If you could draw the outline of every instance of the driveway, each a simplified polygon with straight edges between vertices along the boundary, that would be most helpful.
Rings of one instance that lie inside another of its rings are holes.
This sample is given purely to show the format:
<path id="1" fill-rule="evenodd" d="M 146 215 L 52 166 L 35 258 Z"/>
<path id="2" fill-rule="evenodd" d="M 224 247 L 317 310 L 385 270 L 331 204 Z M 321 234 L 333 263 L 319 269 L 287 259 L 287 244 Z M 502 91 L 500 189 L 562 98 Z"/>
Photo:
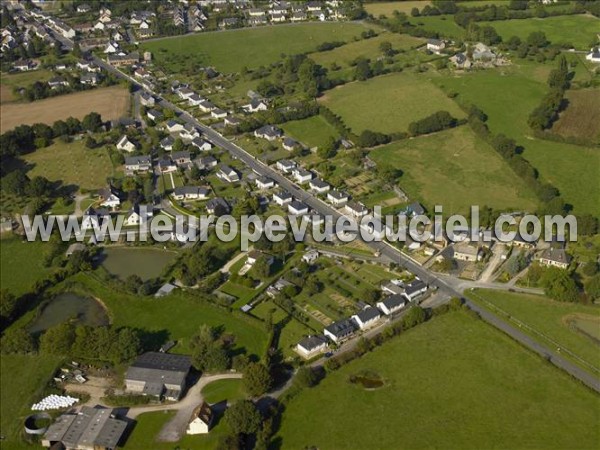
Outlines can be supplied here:
<path id="1" fill-rule="evenodd" d="M 177 403 L 160 405 L 144 406 L 130 408 L 127 414 L 127 418 L 136 419 L 138 415 L 148 412 L 165 411 L 177 411 L 176 416 L 164 426 L 158 435 L 157 440 L 167 442 L 175 442 L 179 441 L 185 432 L 191 416 L 194 409 L 204 401 L 201 392 L 204 387 L 214 381 L 226 379 L 238 379 L 242 378 L 242 373 L 227 373 L 225 374 L 219 374 L 202 376 L 198 382 L 189 389 L 185 397 Z"/>

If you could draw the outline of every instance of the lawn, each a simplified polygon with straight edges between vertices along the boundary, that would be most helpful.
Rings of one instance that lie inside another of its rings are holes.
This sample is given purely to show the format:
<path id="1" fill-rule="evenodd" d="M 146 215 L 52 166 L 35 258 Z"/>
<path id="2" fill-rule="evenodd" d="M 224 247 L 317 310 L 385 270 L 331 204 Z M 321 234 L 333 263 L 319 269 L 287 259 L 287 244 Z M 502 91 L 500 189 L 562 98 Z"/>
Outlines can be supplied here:
<path id="1" fill-rule="evenodd" d="M 219 420 L 215 427 L 212 429 L 208 435 L 184 435 L 181 440 L 176 443 L 162 442 L 157 442 L 155 438 L 163 426 L 175 415 L 175 411 L 161 411 L 145 413 L 137 417 L 136 423 L 131 434 L 125 443 L 124 450 L 172 450 L 176 448 L 183 450 L 193 449 L 196 450 L 211 450 L 216 448 L 220 437 L 227 433 L 227 428 L 223 420 Z"/>
<path id="2" fill-rule="evenodd" d="M 148 42 L 141 44 L 142 49 L 151 51 L 157 64 L 168 68 L 169 72 L 178 72 L 197 64 L 212 66 L 223 72 L 239 72 L 243 67 L 254 68 L 280 61 L 282 53 L 289 55 L 314 51 L 319 44 L 329 41 L 349 41 L 361 34 L 369 26 L 357 23 L 333 23 L 310 23 L 306 24 L 234 30 L 226 32 L 205 33 Z"/>
<path id="3" fill-rule="evenodd" d="M 465 30 L 455 23 L 453 16 L 443 15 L 438 16 L 409 17 L 409 20 L 411 24 L 419 26 L 427 31 L 438 33 L 442 37 L 459 40 L 464 39 Z"/>
<path id="4" fill-rule="evenodd" d="M 501 37 L 506 41 L 512 36 L 517 36 L 525 40 L 531 32 L 538 31 L 544 32 L 549 41 L 554 44 L 568 43 L 574 45 L 577 50 L 589 50 L 592 43 L 597 42 L 597 34 L 600 29 L 600 19 L 594 17 L 589 15 L 566 15 L 564 16 L 550 17 L 542 19 L 537 18 L 525 19 L 521 19 L 487 22 L 479 22 L 479 26 L 489 25 L 493 26 Z"/>
<path id="5" fill-rule="evenodd" d="M 263 355 L 266 345 L 266 336 L 260 323 L 249 318 L 235 316 L 223 309 L 213 306 L 206 302 L 200 300 L 192 294 L 179 290 L 166 297 L 159 299 L 138 297 L 114 292 L 103 286 L 102 282 L 84 274 L 75 276 L 77 290 L 82 289 L 84 293 L 98 297 L 107 307 L 114 326 L 130 326 L 154 333 L 166 340 L 178 340 L 177 350 L 181 352 L 187 352 L 190 338 L 203 323 L 214 327 L 223 326 L 226 333 L 234 334 L 235 338 L 235 347 L 239 349 L 245 349 L 248 354 Z"/>
<path id="6" fill-rule="evenodd" d="M 599 439 L 600 401 L 596 395 L 496 330 L 464 313 L 456 312 L 435 319 L 403 334 L 358 360 L 327 376 L 317 387 L 305 390 L 287 403 L 278 434 L 282 448 L 309 448 L 364 449 L 401 448 L 460 448 L 465 449 L 504 448 L 587 449 L 596 448 Z M 366 370 L 376 372 L 385 382 L 384 388 L 368 390 L 348 382 L 350 376 Z"/>
<path id="7" fill-rule="evenodd" d="M 2 448 L 10 449 L 25 448 L 33 448 L 21 441 L 22 426 L 24 418 L 31 413 L 30 407 L 34 402 L 39 401 L 41 393 L 46 384 L 50 380 L 60 361 L 53 356 L 31 355 L 1 355 L 0 360 L 0 381 L 2 400 L 0 404 L 0 418 L 1 434 L 3 438 Z"/>
<path id="8" fill-rule="evenodd" d="M 50 125 L 60 119 L 64 120 L 70 117 L 82 118 L 91 112 L 98 112 L 105 121 L 116 119 L 129 115 L 130 94 L 128 90 L 119 86 L 100 88 L 87 91 L 64 95 L 28 103 L 10 103 L 0 105 L 0 114 L 2 118 L 0 131 L 4 132 L 22 124 L 46 123 Z"/>
<path id="9" fill-rule="evenodd" d="M 238 379 L 226 379 L 214 381 L 207 385 L 202 391 L 203 399 L 210 404 L 218 403 L 224 401 L 232 402 L 246 397 L 243 385 L 242 380 Z"/>
<path id="10" fill-rule="evenodd" d="M 389 17 L 393 16 L 394 11 L 398 11 L 410 15 L 412 9 L 416 6 L 420 10 L 427 5 L 431 5 L 431 1 L 421 0 L 417 1 L 413 0 L 407 0 L 409 1 L 383 2 L 367 3 L 364 7 L 368 14 L 370 14 L 377 18 L 382 15 Z"/>
<path id="11" fill-rule="evenodd" d="M 302 143 L 310 147 L 319 147 L 325 145 L 330 137 L 336 138 L 340 137 L 334 127 L 328 123 L 322 116 L 314 116 L 306 119 L 287 122 L 282 127 L 285 133 Z"/>
<path id="12" fill-rule="evenodd" d="M 518 144 L 524 147 L 523 155 L 539 172 L 542 179 L 552 183 L 559 189 L 564 200 L 574 206 L 574 213 L 590 213 L 598 215 L 597 200 L 600 196 L 600 154 L 596 149 L 543 140 L 532 137 L 527 122 L 528 116 L 548 90 L 545 82 L 549 65 L 533 65 L 525 63 L 499 70 L 488 70 L 461 76 L 449 77 L 437 80 L 448 90 L 456 92 L 463 101 L 477 105 L 489 116 L 488 125 L 493 133 L 503 133 L 516 140 Z"/>
<path id="13" fill-rule="evenodd" d="M 374 38 L 352 42 L 329 51 L 310 54 L 310 58 L 317 63 L 328 68 L 334 63 L 340 66 L 349 66 L 350 62 L 358 57 L 362 57 L 373 60 L 382 55 L 379 48 L 381 43 L 386 41 L 391 43 L 394 50 L 407 50 L 416 47 L 425 43 L 425 40 L 405 35 L 394 33 L 384 32 Z"/>
<path id="14" fill-rule="evenodd" d="M 37 70 L 33 71 L 13 74 L 8 74 L 2 73 L 0 81 L 0 103 L 7 103 L 13 101 L 18 100 L 18 95 L 16 98 L 12 90 L 17 87 L 24 87 L 34 83 L 37 81 L 45 82 L 53 76 L 52 72 L 48 70 Z"/>
<path id="15" fill-rule="evenodd" d="M 570 356 L 564 350 L 568 350 L 598 369 L 596 375 L 600 372 L 600 346 L 598 342 L 578 331 L 572 321 L 578 317 L 597 320 L 597 326 L 600 330 L 600 307 L 576 304 L 557 302 L 542 296 L 513 293 L 489 290 L 476 290 L 469 295 L 484 306 L 493 310 L 485 301 L 490 303 L 512 317 L 519 320 L 548 337 L 551 341 L 542 339 L 538 334 L 532 335 L 537 339 L 542 340 L 543 345 L 557 346 L 550 341 L 557 343 L 563 351 L 562 355 L 566 357 Z M 576 363 L 582 364 L 584 368 L 590 370 L 589 365 L 575 359 Z"/>
<path id="16" fill-rule="evenodd" d="M 0 239 L 0 276 L 2 289 L 6 289 L 16 295 L 21 295 L 32 290 L 34 283 L 39 280 L 52 273 L 52 269 L 43 267 L 40 257 L 44 254 L 47 244 L 39 241 L 31 242 L 25 241 L 18 237 L 8 237 Z"/>
<path id="17" fill-rule="evenodd" d="M 371 151 L 370 155 L 378 164 L 394 166 L 404 172 L 399 181 L 400 186 L 413 198 L 420 200 L 432 211 L 434 205 L 443 205 L 445 214 L 467 212 L 470 205 L 489 206 L 501 209 L 513 208 L 529 210 L 535 210 L 536 200 L 533 194 L 493 149 L 465 126 L 430 135 L 408 140 L 403 140 Z"/>
<path id="18" fill-rule="evenodd" d="M 52 181 L 59 181 L 64 185 L 73 185 L 88 190 L 101 188 L 107 186 L 107 177 L 114 175 L 114 169 L 107 151 L 102 148 L 92 150 L 85 147 L 83 140 L 66 143 L 57 139 L 53 144 L 48 147 L 37 150 L 22 157 L 32 168 L 27 175 L 31 178 L 37 176 L 43 176 Z"/>
<path id="19" fill-rule="evenodd" d="M 600 145 L 600 90 L 596 89 L 567 90 L 566 97 L 569 103 L 566 109 L 560 114 L 560 118 L 553 126 L 552 131 L 564 136 L 584 137 L 594 141 Z"/>
<path id="20" fill-rule="evenodd" d="M 443 109 L 449 112 L 455 117 L 460 118 L 465 117 L 461 109 L 439 89 L 423 76 L 405 73 L 397 73 L 378 77 L 362 82 L 355 82 L 347 84 L 329 91 L 321 98 L 320 102 L 342 117 L 345 122 L 356 134 L 368 129 L 374 131 L 386 133 L 407 131 L 409 123 L 423 118 Z"/>

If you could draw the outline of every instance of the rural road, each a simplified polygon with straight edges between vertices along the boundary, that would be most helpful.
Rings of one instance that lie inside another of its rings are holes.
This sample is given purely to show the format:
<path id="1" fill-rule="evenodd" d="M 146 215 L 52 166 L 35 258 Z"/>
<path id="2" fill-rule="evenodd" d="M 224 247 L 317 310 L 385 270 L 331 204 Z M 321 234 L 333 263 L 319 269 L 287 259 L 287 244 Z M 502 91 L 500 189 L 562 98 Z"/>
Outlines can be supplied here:
<path id="1" fill-rule="evenodd" d="M 260 176 L 268 176 L 299 200 L 321 215 L 329 215 L 335 220 L 343 216 L 340 212 L 300 187 L 211 128 L 201 123 L 187 112 L 165 99 L 157 93 L 141 85 L 138 81 L 95 56 L 93 61 L 104 70 L 129 81 L 139 89 L 143 89 L 155 97 L 157 105 L 175 111 L 182 120 L 197 127 L 204 134 L 205 138 L 217 146 L 224 148 L 235 158 L 239 160 Z M 526 347 L 550 361 L 595 391 L 600 393 L 600 379 L 594 376 L 547 347 L 538 343 L 528 336 L 490 312 L 477 305 L 468 299 L 464 298 L 465 304 L 470 308 L 480 314 L 482 318 L 492 325 L 501 330 Z M 444 278 L 424 268 L 388 242 L 364 242 L 374 251 L 379 251 L 380 255 L 410 271 L 427 284 L 438 288 L 440 292 L 452 297 L 463 297 L 463 290 L 459 288 L 462 280 Z M 66 47 L 72 49 L 74 42 L 61 37 L 61 42 L 66 42 Z"/>
<path id="2" fill-rule="evenodd" d="M 184 398 L 177 403 L 160 405 L 133 407 L 128 410 L 127 417 L 135 419 L 141 414 L 149 412 L 164 411 L 177 411 L 175 417 L 168 422 L 161 430 L 157 438 L 159 441 L 170 442 L 177 442 L 185 432 L 188 423 L 194 409 L 204 401 L 201 392 L 205 386 L 215 381 L 229 379 L 241 379 L 243 374 L 237 373 L 227 373 L 225 374 L 219 374 L 202 376 L 196 384 L 190 388 Z"/>

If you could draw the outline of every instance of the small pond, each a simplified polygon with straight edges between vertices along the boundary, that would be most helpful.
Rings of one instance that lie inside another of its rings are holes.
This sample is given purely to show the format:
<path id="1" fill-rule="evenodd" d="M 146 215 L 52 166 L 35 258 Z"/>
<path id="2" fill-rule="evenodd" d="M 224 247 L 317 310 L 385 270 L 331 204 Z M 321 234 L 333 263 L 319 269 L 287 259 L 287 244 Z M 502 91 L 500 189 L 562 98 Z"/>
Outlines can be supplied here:
<path id="1" fill-rule="evenodd" d="M 349 381 L 352 384 L 358 385 L 368 390 L 377 389 L 383 387 L 385 384 L 384 380 L 377 374 L 373 372 L 362 372 L 350 376 Z"/>
<path id="2" fill-rule="evenodd" d="M 124 280 L 131 275 L 138 275 L 142 280 L 146 280 L 160 276 L 165 267 L 176 258 L 177 253 L 161 249 L 149 248 L 114 247 L 103 249 L 102 256 L 102 266 L 109 272 Z"/>
<path id="3" fill-rule="evenodd" d="M 79 296 L 72 293 L 63 293 L 50 300 L 43 308 L 40 314 L 35 320 L 31 326 L 29 331 L 32 333 L 38 333 L 69 320 L 73 320 L 78 324 L 83 324 L 93 326 L 101 326 L 109 324 L 109 319 L 106 312 L 101 304 L 92 298 Z"/>

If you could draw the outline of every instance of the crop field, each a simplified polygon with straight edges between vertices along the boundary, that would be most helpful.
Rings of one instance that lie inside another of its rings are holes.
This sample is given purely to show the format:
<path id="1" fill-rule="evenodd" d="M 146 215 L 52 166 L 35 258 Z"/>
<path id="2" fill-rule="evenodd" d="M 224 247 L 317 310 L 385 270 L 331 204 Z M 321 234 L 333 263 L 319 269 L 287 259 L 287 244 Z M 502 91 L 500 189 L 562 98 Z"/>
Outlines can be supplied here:
<path id="1" fill-rule="evenodd" d="M 57 139 L 53 145 L 25 155 L 23 159 L 34 167 L 27 173 L 30 178 L 38 175 L 46 177 L 51 181 L 60 181 L 64 185 L 75 185 L 80 188 L 91 189 L 103 188 L 107 183 L 106 179 L 113 175 L 113 165 L 105 148 L 91 149 L 86 148 L 83 140 L 65 143 Z"/>
<path id="2" fill-rule="evenodd" d="M 20 439 L 23 421 L 27 415 L 31 414 L 30 406 L 35 402 L 40 400 L 40 394 L 47 383 L 52 377 L 60 361 L 53 356 L 29 355 L 1 355 L 0 360 L 0 380 L 2 395 L 2 400 L 0 404 L 0 424 L 3 438 L 2 448 L 12 449 L 31 448 Z"/>
<path id="3" fill-rule="evenodd" d="M 547 74 L 547 66 L 541 66 L 535 71 L 529 64 L 495 70 L 491 70 L 436 80 L 448 90 L 454 91 L 465 101 L 477 105 L 489 116 L 488 125 L 493 133 L 502 133 L 516 140 L 518 144 L 524 147 L 523 155 L 539 172 L 542 179 L 552 183 L 558 188 L 564 200 L 574 206 L 574 213 L 584 213 L 599 214 L 596 200 L 600 195 L 600 185 L 597 181 L 600 177 L 600 154 L 596 149 L 543 140 L 532 137 L 526 121 L 529 115 L 547 92 L 546 80 Z M 506 104 L 512 105 L 507 109 Z"/>
<path id="4" fill-rule="evenodd" d="M 488 22 L 480 22 L 480 26 L 489 25 L 494 27 L 499 35 L 506 41 L 512 36 L 518 36 L 523 40 L 527 38 L 530 33 L 536 31 L 540 31 L 544 32 L 549 41 L 554 44 L 567 43 L 574 45 L 577 50 L 589 50 L 590 46 L 593 42 L 597 42 L 597 34 L 600 27 L 600 19 L 587 15 L 567 15 L 561 16 L 544 18 L 518 19 Z"/>
<path id="5" fill-rule="evenodd" d="M 319 44 L 329 41 L 349 41 L 358 36 L 367 29 L 367 25 L 352 23 L 333 23 L 329 22 L 234 30 L 226 32 L 205 33 L 142 43 L 142 49 L 151 51 L 157 64 L 166 67 L 171 71 L 178 72 L 193 65 L 214 66 L 221 72 L 239 72 L 243 67 L 256 68 L 262 65 L 268 65 L 281 59 L 281 54 L 295 54 L 314 51 Z"/>
<path id="6" fill-rule="evenodd" d="M 595 324 L 596 332 L 600 327 L 600 308 L 596 306 L 557 302 L 542 296 L 512 293 L 480 289 L 472 292 L 472 298 L 483 306 L 497 313 L 499 312 L 484 302 L 487 301 L 504 312 L 526 324 L 555 342 L 563 349 L 572 352 L 587 363 L 597 368 L 598 373 L 600 373 L 600 344 L 593 334 L 587 334 L 587 328 Z M 532 335 L 537 339 L 542 340 L 542 344 L 553 345 L 536 335 Z M 584 333 L 578 329 L 577 323 L 582 323 Z M 569 358 L 569 354 L 563 350 L 562 355 Z M 575 363 L 582 363 L 574 359 Z"/>
<path id="7" fill-rule="evenodd" d="M 582 137 L 594 140 L 600 144 L 600 90 L 596 89 L 583 89 L 581 90 L 573 90 L 567 91 L 566 96 L 569 103 L 566 109 L 560 114 L 560 118 L 553 126 L 552 131 L 564 136 L 571 136 Z"/>
<path id="8" fill-rule="evenodd" d="M 43 267 L 41 257 L 45 249 L 45 243 L 39 241 L 29 242 L 17 237 L 9 237 L 0 239 L 0 276 L 2 283 L 2 289 L 6 289 L 12 293 L 18 296 L 30 291 L 36 281 L 52 273 L 52 269 Z"/>
<path id="9" fill-rule="evenodd" d="M 366 4 L 365 9 L 367 13 L 372 15 L 377 18 L 381 15 L 384 15 L 388 17 L 392 17 L 394 11 L 402 12 L 410 15 L 412 8 L 416 7 L 420 10 L 427 5 L 431 5 L 431 1 L 423 1 L 407 0 L 409 1 L 391 2 L 378 2 Z"/>
<path id="10" fill-rule="evenodd" d="M 363 57 L 374 61 L 381 53 L 379 47 L 382 42 L 388 42 L 392 44 L 392 48 L 397 51 L 402 50 L 406 50 L 425 44 L 426 40 L 395 33 L 384 32 L 373 38 L 352 42 L 329 51 L 314 53 L 310 54 L 310 58 L 320 65 L 328 68 L 334 63 L 342 67 L 349 66 L 351 61 L 359 57 Z"/>
<path id="11" fill-rule="evenodd" d="M 445 213 L 466 213 L 471 205 L 486 205 L 496 208 L 513 208 L 529 210 L 535 209 L 536 200 L 533 194 L 491 147 L 479 138 L 466 126 L 412 139 L 399 141 L 371 151 L 370 156 L 380 165 L 390 165 L 403 171 L 403 175 L 399 180 L 400 186 L 413 198 L 417 198 L 432 210 L 434 205 L 442 205 Z"/>
<path id="12" fill-rule="evenodd" d="M 130 94 L 126 88 L 114 87 L 100 88 L 41 100 L 30 103 L 17 103 L 1 104 L 0 109 L 0 115 L 2 119 L 0 126 L 0 131 L 4 132 L 22 124 L 46 123 L 51 125 L 56 120 L 72 117 L 81 119 L 91 112 L 98 112 L 104 121 L 116 119 L 129 114 Z"/>
<path id="13" fill-rule="evenodd" d="M 447 97 L 444 93 L 425 78 L 416 75 L 402 73 L 381 76 L 362 82 L 353 82 L 329 91 L 320 99 L 321 103 L 343 118 L 345 122 L 356 134 L 368 129 L 385 133 L 407 131 L 409 123 L 441 110 L 447 110 L 453 117 L 461 118 L 465 115 L 452 100 Z"/>
<path id="14" fill-rule="evenodd" d="M 321 116 L 314 116 L 306 119 L 287 122 L 281 126 L 286 134 L 297 140 L 307 146 L 311 147 L 319 147 L 325 145 L 330 137 L 339 138 L 337 131 Z"/>
<path id="15" fill-rule="evenodd" d="M 473 448 L 475 441 L 477 448 L 543 448 L 552 449 L 577 448 L 594 449 L 600 436 L 597 424 L 600 419 L 600 400 L 597 395 L 488 325 L 462 312 L 454 312 L 437 318 L 404 333 L 359 359 L 330 374 L 316 387 L 302 391 L 287 403 L 278 434 L 282 448 L 303 448 L 370 449 L 397 448 L 400 441 L 405 448 Z M 374 372 L 383 382 L 383 387 L 371 390 L 349 382 L 349 377 L 366 372 Z M 377 411 L 371 414 L 357 413 L 361 411 Z"/>

